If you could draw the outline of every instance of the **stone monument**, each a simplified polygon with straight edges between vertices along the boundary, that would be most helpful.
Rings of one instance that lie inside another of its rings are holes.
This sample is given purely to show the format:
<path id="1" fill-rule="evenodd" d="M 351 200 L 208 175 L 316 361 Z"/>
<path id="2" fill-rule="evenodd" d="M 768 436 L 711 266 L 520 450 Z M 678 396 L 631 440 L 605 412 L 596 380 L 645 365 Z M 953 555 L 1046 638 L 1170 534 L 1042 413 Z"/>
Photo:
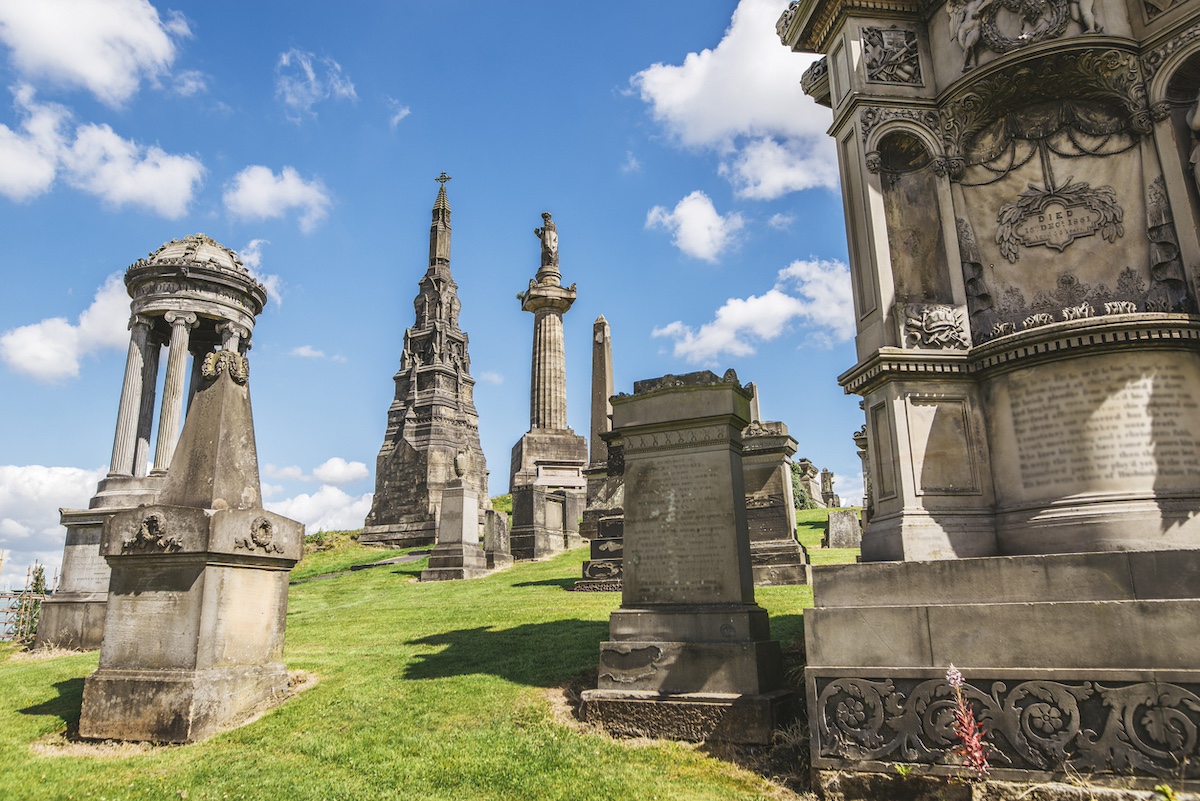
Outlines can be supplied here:
<path id="1" fill-rule="evenodd" d="M 833 510 L 829 512 L 827 533 L 823 543 L 824 547 L 841 549 L 861 547 L 862 529 L 858 512 L 853 510 Z"/>
<path id="2" fill-rule="evenodd" d="M 466 468 L 460 482 L 478 500 L 477 525 L 481 525 L 489 506 L 486 461 L 479 441 L 478 414 L 473 401 L 474 380 L 469 373 L 468 335 L 459 328 L 460 301 L 450 267 L 451 243 L 451 211 L 444 184 L 451 179 L 443 172 L 436 180 L 441 184 L 432 210 L 428 269 L 419 282 L 419 291 L 414 301 L 415 325 L 405 331 L 399 371 L 394 375 L 395 397 L 388 410 L 385 438 L 377 459 L 375 495 L 359 541 L 366 543 L 381 543 L 399 547 L 434 543 L 443 492 L 455 478 L 454 463 L 459 453 L 465 454 Z"/>
<path id="3" fill-rule="evenodd" d="M 624 442 L 627 478 L 624 527 L 625 564 L 621 608 L 611 614 L 610 641 L 601 644 L 598 689 L 583 692 L 582 716 L 620 735 L 767 743 L 789 695 L 783 687 L 780 645 L 769 638 L 768 612 L 755 604 L 742 472 L 741 432 L 749 422 L 751 393 L 744 389 L 731 369 L 722 379 L 707 371 L 635 383 L 633 396 L 619 395 L 613 399 L 613 423 Z"/>
<path id="4" fill-rule="evenodd" d="M 586 497 L 586 482 L 582 470 L 588 463 L 587 442 L 567 425 L 565 359 L 562 317 L 576 300 L 576 286 L 562 287 L 559 267 L 558 234 L 549 212 L 542 213 L 543 225 L 534 231 L 541 242 L 541 266 L 520 299 L 522 310 L 535 314 L 531 374 L 530 429 L 513 447 L 510 475 L 510 491 L 513 497 L 512 554 L 515 559 L 535 559 L 581 544 L 578 525 Z"/>
<path id="5" fill-rule="evenodd" d="M 593 330 L 591 407 L 591 427 L 589 445 L 589 465 L 583 470 L 587 483 L 587 499 L 580 531 L 582 537 L 589 539 L 597 536 L 598 522 L 601 518 L 621 515 L 624 490 L 619 439 L 611 435 L 611 419 L 612 409 L 610 399 L 613 394 L 611 332 L 607 320 L 601 314 L 594 323 Z"/>
<path id="6" fill-rule="evenodd" d="M 809 568 L 806 554 L 796 537 L 796 520 L 791 473 L 790 457 L 796 452 L 796 440 L 789 435 L 787 426 L 781 422 L 752 420 L 742 433 L 745 497 L 754 581 L 756 586 L 808 584 Z"/>
<path id="7" fill-rule="evenodd" d="M 624 535 L 624 515 L 613 515 L 596 520 L 597 532 L 589 541 L 590 559 L 584 561 L 582 568 L 582 578 L 574 583 L 571 591 L 601 591 L 618 592 L 622 589 Z"/>
<path id="8" fill-rule="evenodd" d="M 508 515 L 494 510 L 488 510 L 485 517 L 484 530 L 484 548 L 486 559 L 486 565 L 489 570 L 497 570 L 510 567 L 514 561 L 511 552 Z"/>
<path id="9" fill-rule="evenodd" d="M 78 733 L 85 738 L 184 743 L 197 741 L 238 723 L 264 705 L 279 701 L 287 691 L 288 675 L 282 663 L 289 572 L 302 555 L 304 527 L 300 523 L 263 510 L 248 386 L 248 361 L 232 340 L 227 348 L 210 353 L 202 361 L 201 378 L 206 384 L 194 397 L 165 486 L 155 503 L 116 513 L 105 523 L 101 549 L 112 570 L 99 668 L 85 680 Z"/>
<path id="10" fill-rule="evenodd" d="M 816 508 L 825 508 L 825 504 L 822 498 L 822 489 L 820 481 L 820 472 L 808 458 L 801 458 L 796 462 L 800 476 L 801 485 L 810 500 Z"/>
<path id="11" fill-rule="evenodd" d="M 43 603 L 35 647 L 99 648 L 102 640 L 110 571 L 99 551 L 104 522 L 118 511 L 155 501 L 164 484 L 179 435 L 181 419 L 198 386 L 198 372 L 205 356 L 217 345 L 248 348 L 255 321 L 267 300 L 265 288 L 249 274 L 236 254 L 203 234 L 170 241 L 127 269 L 124 280 L 131 298 L 130 341 L 108 476 L 101 480 L 87 510 L 61 509 L 61 523 L 67 529 L 60 589 Z M 153 461 L 150 457 L 161 346 L 169 346 Z"/>
<path id="12" fill-rule="evenodd" d="M 441 511 L 438 522 L 437 543 L 429 557 L 428 568 L 421 572 L 419 581 L 437 581 L 476 578 L 488 573 L 487 557 L 479 544 L 478 500 L 473 492 L 462 480 L 466 466 L 465 453 L 460 453 L 453 462 L 456 478 L 443 489 Z"/>
<path id="13" fill-rule="evenodd" d="M 792 1 L 777 27 L 788 48 L 824 54 L 803 76 L 804 91 L 831 110 L 844 192 L 859 360 L 838 382 L 865 403 L 871 516 L 861 544 L 864 564 L 814 570 L 815 608 L 805 613 L 813 765 L 822 770 L 891 772 L 895 761 L 927 763 L 935 773 L 952 770 L 946 668 L 952 661 L 967 679 L 964 691 L 987 722 L 995 776 L 1022 779 L 1085 774 L 1093 783 L 1131 772 L 1147 782 L 1200 780 L 1193 733 L 1200 729 L 1200 592 L 1196 579 L 1200 545 L 1200 341 L 1196 273 L 1200 260 L 1200 195 L 1193 179 L 1195 106 L 1200 87 L 1200 5 L 1182 2 L 926 2 L 868 6 L 843 0 Z"/>

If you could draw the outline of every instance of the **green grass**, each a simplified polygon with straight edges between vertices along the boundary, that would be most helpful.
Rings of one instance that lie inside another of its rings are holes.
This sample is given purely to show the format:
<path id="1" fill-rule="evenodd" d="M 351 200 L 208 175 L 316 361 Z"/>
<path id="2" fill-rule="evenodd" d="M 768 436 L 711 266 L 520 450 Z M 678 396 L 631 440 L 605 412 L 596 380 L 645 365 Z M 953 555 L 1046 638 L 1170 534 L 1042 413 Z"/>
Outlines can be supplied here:
<path id="1" fill-rule="evenodd" d="M 796 511 L 797 527 L 797 537 L 808 553 L 810 563 L 814 565 L 853 563 L 860 553 L 859 549 L 828 549 L 820 547 L 827 530 L 829 510 L 823 508 L 813 509 Z"/>
<path id="2" fill-rule="evenodd" d="M 399 550 L 362 545 L 356 541 L 358 531 L 332 531 L 306 535 L 303 560 L 292 571 L 291 582 L 296 583 L 313 577 L 339 573 L 347 570 L 356 565 L 375 562 L 400 556 L 414 549 Z"/>
<path id="3" fill-rule="evenodd" d="M 289 669 L 315 672 L 320 683 L 246 726 L 194 745 L 156 749 L 146 754 L 104 759 L 87 756 L 42 756 L 31 751 L 31 743 L 77 724 L 84 678 L 98 665 L 96 652 L 38 660 L 13 657 L 13 646 L 0 648 L 0 798 L 31 799 L 380 799 L 755 799 L 774 792 L 764 779 L 685 744 L 665 742 L 638 747 L 561 725 L 554 717 L 545 691 L 594 670 L 619 594 L 565 592 L 578 576 L 587 549 L 578 549 L 543 562 L 527 563 L 475 581 L 420 584 L 413 581 L 427 561 L 373 568 L 318 581 L 293 581 L 289 599 L 286 662 Z M 771 613 L 772 634 L 786 645 L 802 631 L 802 608 L 812 603 L 809 587 L 770 587 L 757 590 L 757 600 Z M 337 572 L 358 561 L 375 561 L 400 552 L 368 549 L 345 536 L 330 550 L 315 553 L 300 565 L 293 578 Z"/>

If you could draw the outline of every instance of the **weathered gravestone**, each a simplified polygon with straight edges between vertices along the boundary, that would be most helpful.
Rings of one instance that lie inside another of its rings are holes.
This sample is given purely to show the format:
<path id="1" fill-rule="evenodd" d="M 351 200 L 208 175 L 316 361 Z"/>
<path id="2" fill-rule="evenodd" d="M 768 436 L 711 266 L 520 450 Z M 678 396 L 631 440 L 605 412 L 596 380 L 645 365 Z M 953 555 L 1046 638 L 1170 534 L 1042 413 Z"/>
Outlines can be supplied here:
<path id="1" fill-rule="evenodd" d="M 596 521 L 597 529 L 595 536 L 589 542 L 591 558 L 584 562 L 582 568 L 582 579 L 573 584 L 572 591 L 620 591 L 622 587 L 624 541 L 624 519 L 620 514 L 607 517 L 603 517 Z"/>
<path id="2" fill-rule="evenodd" d="M 437 524 L 437 543 L 429 557 L 428 568 L 421 572 L 419 580 L 425 582 L 475 578 L 485 575 L 488 571 L 486 554 L 479 545 L 478 500 L 473 489 L 464 482 L 468 459 L 466 452 L 459 452 L 454 461 L 455 478 L 443 489 L 440 515 Z"/>
<path id="3" fill-rule="evenodd" d="M 853 510 L 831 510 L 829 514 L 827 534 L 825 540 L 825 547 L 832 548 L 860 548 L 862 537 L 862 529 L 858 512 Z"/>
<path id="4" fill-rule="evenodd" d="M 805 551 L 796 538 L 796 521 L 790 458 L 796 452 L 796 441 L 790 436 L 786 425 L 781 422 L 754 420 L 743 431 L 743 471 L 746 494 L 747 520 L 750 542 L 754 581 L 757 586 L 808 584 L 809 568 Z"/>
<path id="5" fill-rule="evenodd" d="M 484 549 L 486 557 L 486 563 L 489 570 L 503 569 L 511 566 L 514 562 L 511 552 L 507 514 L 489 509 L 485 515 L 484 538 Z"/>
<path id="6" fill-rule="evenodd" d="M 282 662 L 289 572 L 302 555 L 304 526 L 262 508 L 245 357 L 235 349 L 212 352 L 203 360 L 202 377 L 207 384 L 194 397 L 163 492 L 156 503 L 117 513 L 105 523 L 101 549 L 111 568 L 105 633 L 98 669 L 85 680 L 79 732 L 85 738 L 190 743 L 237 724 L 257 708 L 283 698 L 289 681 Z"/>
<path id="7" fill-rule="evenodd" d="M 601 644 L 598 688 L 583 693 L 583 716 L 620 735 L 766 743 L 790 695 L 783 688 L 780 645 L 770 639 L 768 613 L 754 602 L 742 472 L 741 432 L 748 422 L 750 397 L 731 369 L 722 379 L 707 371 L 638 382 L 633 395 L 614 397 L 614 427 L 624 440 L 626 479 L 622 607 L 610 616 L 610 641 Z"/>

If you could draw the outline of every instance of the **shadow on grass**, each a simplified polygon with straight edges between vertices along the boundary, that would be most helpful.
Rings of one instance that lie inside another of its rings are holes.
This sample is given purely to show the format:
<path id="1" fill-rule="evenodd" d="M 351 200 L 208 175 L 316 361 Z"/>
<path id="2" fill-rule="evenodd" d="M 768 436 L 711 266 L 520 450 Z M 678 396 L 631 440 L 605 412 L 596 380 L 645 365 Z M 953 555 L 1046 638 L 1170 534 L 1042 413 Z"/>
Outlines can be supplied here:
<path id="1" fill-rule="evenodd" d="M 572 675 L 596 666 L 599 655 L 599 644 L 608 638 L 608 622 L 570 619 L 522 625 L 502 630 L 485 627 L 452 631 L 413 640 L 407 644 L 441 647 L 437 652 L 416 654 L 402 676 L 407 679 L 432 679 L 475 674 L 493 675 L 515 683 L 541 687 L 556 686 Z"/>
<path id="2" fill-rule="evenodd" d="M 536 587 L 540 586 L 557 587 L 567 590 L 571 589 L 579 579 L 577 578 L 562 578 L 560 579 L 548 579 L 537 581 L 518 582 L 512 585 L 514 587 Z"/>
<path id="3" fill-rule="evenodd" d="M 58 693 L 57 697 L 52 698 L 32 706 L 17 710 L 19 714 L 35 716 L 54 716 L 62 719 L 70 729 L 78 726 L 82 702 L 84 678 L 80 677 L 57 682 L 53 686 Z"/>

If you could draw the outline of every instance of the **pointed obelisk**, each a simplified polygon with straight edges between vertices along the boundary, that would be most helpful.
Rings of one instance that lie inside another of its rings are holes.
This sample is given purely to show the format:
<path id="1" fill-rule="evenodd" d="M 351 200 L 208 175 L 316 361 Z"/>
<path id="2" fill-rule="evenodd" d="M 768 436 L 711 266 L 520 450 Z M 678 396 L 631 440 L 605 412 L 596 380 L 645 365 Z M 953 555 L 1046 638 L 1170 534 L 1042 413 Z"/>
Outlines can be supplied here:
<path id="1" fill-rule="evenodd" d="M 451 179 L 444 171 L 436 180 L 441 184 L 432 211 L 428 270 L 419 282 L 420 289 L 414 301 L 415 325 L 405 331 L 400 368 L 394 377 L 395 397 L 389 409 L 384 441 L 376 462 L 376 487 L 372 506 L 359 541 L 404 546 L 435 543 L 437 526 L 445 489 L 457 480 L 476 499 L 478 524 L 489 510 L 486 463 L 479 439 L 477 410 L 473 402 L 474 381 L 469 372 L 468 336 L 459 327 L 460 302 L 450 268 L 451 212 L 444 184 Z M 464 471 L 460 479 L 456 476 L 455 462 L 458 456 Z"/>

